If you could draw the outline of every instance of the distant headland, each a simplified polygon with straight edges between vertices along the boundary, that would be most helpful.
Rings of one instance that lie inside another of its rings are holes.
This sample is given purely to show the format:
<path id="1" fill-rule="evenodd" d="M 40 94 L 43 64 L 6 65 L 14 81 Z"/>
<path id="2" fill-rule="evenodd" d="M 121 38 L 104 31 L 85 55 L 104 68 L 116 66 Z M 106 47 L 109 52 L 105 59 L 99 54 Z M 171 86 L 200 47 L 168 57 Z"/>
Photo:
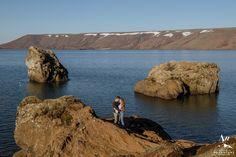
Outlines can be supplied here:
<path id="1" fill-rule="evenodd" d="M 102 50 L 106 49 L 117 50 L 179 50 L 236 50 L 236 27 L 232 28 L 225 28 L 203 29 L 190 29 L 180 30 L 158 31 L 150 31 L 128 32 L 109 32 L 91 33 L 69 34 L 32 34 L 23 36 L 17 39 L 1 45 L 0 46 L 1 49 L 24 49 L 30 46 L 35 46 L 43 48 L 52 49 L 84 50 Z"/>

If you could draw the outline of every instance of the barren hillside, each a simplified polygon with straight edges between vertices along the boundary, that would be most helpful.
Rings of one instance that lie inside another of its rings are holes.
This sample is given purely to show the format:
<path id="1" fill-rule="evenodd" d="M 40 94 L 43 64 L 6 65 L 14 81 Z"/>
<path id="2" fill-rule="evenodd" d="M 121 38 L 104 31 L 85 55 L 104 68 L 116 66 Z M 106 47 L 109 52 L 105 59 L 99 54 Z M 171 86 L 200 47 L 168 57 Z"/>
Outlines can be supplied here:
<path id="1" fill-rule="evenodd" d="M 43 48 L 68 49 L 143 49 L 147 50 L 152 49 L 186 49 L 209 50 L 226 50 L 230 49 L 235 50 L 236 48 L 236 28 L 218 28 L 216 29 L 203 29 L 181 30 L 162 31 L 142 32 L 125 32 L 93 33 L 69 34 L 53 34 L 31 35 L 26 35 L 13 41 L 0 45 L 0 48 L 9 48 L 20 49 L 27 48 L 30 46 L 35 46 Z"/>

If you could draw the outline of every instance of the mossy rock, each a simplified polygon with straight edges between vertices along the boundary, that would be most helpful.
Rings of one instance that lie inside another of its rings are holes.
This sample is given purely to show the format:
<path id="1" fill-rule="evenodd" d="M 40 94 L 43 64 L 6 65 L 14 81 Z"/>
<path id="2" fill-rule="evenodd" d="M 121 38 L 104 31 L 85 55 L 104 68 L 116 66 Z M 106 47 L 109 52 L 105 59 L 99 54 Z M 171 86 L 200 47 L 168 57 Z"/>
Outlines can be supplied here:
<path id="1" fill-rule="evenodd" d="M 65 111 L 61 116 L 61 120 L 63 124 L 70 125 L 73 119 L 72 115 L 70 115 L 68 111 Z"/>

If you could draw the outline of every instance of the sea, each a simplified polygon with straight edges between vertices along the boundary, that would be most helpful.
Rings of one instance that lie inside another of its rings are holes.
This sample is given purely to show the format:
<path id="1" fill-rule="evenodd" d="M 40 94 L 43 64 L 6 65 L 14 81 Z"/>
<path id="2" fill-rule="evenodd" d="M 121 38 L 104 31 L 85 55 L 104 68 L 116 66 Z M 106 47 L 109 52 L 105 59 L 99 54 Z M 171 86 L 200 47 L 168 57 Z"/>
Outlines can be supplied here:
<path id="1" fill-rule="evenodd" d="M 168 134 L 174 139 L 182 139 L 191 140 L 201 143 L 206 143 L 218 141 L 221 135 L 228 136 L 236 134 L 236 51 L 225 51 L 173 50 L 54 50 L 61 63 L 68 69 L 70 80 L 63 84 L 46 84 L 30 82 L 27 75 L 27 68 L 25 64 L 25 58 L 27 54 L 27 49 L 17 50 L 11 50 L 1 49 L 0 52 L 0 156 L 5 157 L 10 156 L 20 148 L 15 143 L 14 136 L 15 122 L 17 107 L 24 97 L 33 95 L 42 99 L 55 98 L 66 95 L 73 95 L 79 98 L 86 104 L 92 106 L 96 113 L 100 117 L 112 117 L 112 109 L 111 104 L 115 96 L 119 95 L 125 99 L 126 103 L 126 109 L 125 116 L 132 116 L 134 115 L 151 119 L 161 125 Z M 219 93 L 207 95 L 190 96 L 175 100 L 164 100 L 157 98 L 150 97 L 134 93 L 134 87 L 136 82 L 145 78 L 152 67 L 172 60 L 183 61 L 212 62 L 217 63 L 220 69 Z"/>

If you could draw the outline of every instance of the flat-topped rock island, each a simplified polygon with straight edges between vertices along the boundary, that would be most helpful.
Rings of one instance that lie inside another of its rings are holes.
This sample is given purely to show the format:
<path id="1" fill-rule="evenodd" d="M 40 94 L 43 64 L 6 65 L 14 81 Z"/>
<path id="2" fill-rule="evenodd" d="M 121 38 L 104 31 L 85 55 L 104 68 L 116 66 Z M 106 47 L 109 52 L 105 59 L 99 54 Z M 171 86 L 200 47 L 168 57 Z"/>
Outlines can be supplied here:
<path id="1" fill-rule="evenodd" d="M 187 95 L 208 94 L 218 92 L 219 72 L 220 70 L 216 63 L 197 62 L 181 61 L 172 61 L 153 67 L 146 78 L 136 83 L 134 90 L 135 92 L 143 94 L 148 96 L 157 97 L 164 99 L 175 99 L 182 96 Z"/>

